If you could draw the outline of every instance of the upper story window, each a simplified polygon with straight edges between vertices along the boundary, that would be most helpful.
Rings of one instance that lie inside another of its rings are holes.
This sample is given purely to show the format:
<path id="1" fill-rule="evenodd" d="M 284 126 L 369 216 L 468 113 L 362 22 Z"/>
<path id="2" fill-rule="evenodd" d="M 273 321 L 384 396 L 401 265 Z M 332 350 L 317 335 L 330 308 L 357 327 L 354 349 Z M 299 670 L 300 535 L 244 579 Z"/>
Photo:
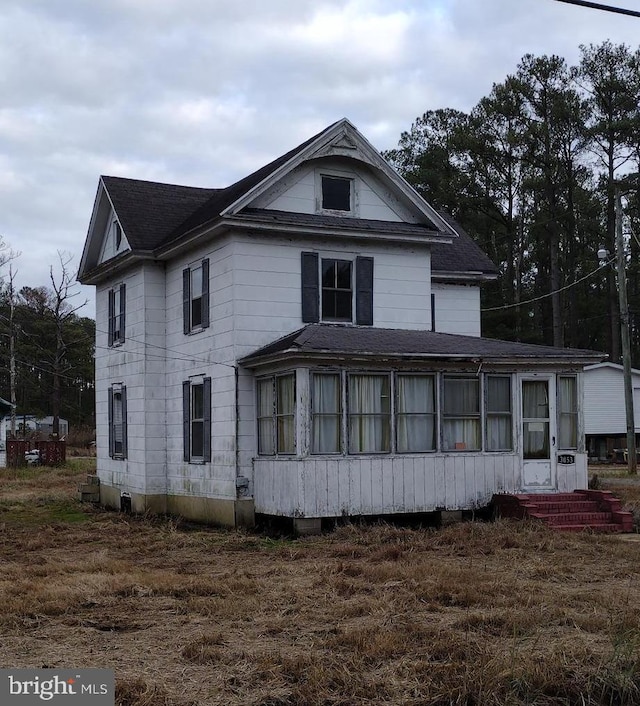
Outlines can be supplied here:
<path id="1" fill-rule="evenodd" d="M 112 223 L 112 227 L 113 239 L 116 253 L 120 249 L 122 242 L 122 229 L 118 221 L 115 219 Z"/>
<path id="2" fill-rule="evenodd" d="M 303 252 L 301 265 L 302 285 L 302 320 L 306 323 L 313 323 L 321 321 L 332 321 L 351 322 L 361 325 L 373 325 L 373 258 L 359 256 L 351 259 L 325 258 L 314 252 Z"/>
<path id="3" fill-rule="evenodd" d="M 123 283 L 117 288 L 108 291 L 108 345 L 112 346 L 124 343 L 125 337 L 125 320 L 126 298 L 126 285 Z"/>
<path id="4" fill-rule="evenodd" d="M 322 272 L 322 283 L 321 312 L 322 320 L 352 321 L 352 301 L 353 297 L 352 274 L 352 262 L 348 260 L 328 259 L 323 258 L 321 262 Z"/>
<path id="5" fill-rule="evenodd" d="M 354 179 L 328 175 L 321 175 L 321 198 L 322 210 L 332 211 L 351 212 L 353 209 L 353 191 Z"/>
<path id="6" fill-rule="evenodd" d="M 183 270 L 183 325 L 184 333 L 187 334 L 209 327 L 209 260 L 204 258 L 201 262 Z"/>

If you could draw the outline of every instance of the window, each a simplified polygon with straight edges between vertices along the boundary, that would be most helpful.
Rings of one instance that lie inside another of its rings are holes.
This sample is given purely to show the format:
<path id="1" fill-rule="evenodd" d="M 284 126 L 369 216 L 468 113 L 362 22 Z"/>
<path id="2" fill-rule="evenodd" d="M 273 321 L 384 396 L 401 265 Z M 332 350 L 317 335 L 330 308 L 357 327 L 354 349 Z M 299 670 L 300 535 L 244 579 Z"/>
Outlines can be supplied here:
<path id="1" fill-rule="evenodd" d="M 311 452 L 315 454 L 323 454 L 340 453 L 342 449 L 342 396 L 341 375 L 337 373 L 313 373 L 311 379 L 311 421 L 312 429 Z"/>
<path id="2" fill-rule="evenodd" d="M 125 340 L 125 319 L 126 297 L 126 287 L 124 283 L 117 288 L 110 290 L 108 294 L 108 346 L 121 345 Z"/>
<path id="3" fill-rule="evenodd" d="M 211 378 L 194 378 L 183 383 L 183 459 L 187 462 L 211 462 Z"/>
<path id="4" fill-rule="evenodd" d="M 352 211 L 353 183 L 353 179 L 335 176 L 325 175 L 321 175 L 321 184 L 322 194 L 321 196 L 322 210 L 348 212 Z"/>
<path id="5" fill-rule="evenodd" d="M 443 383 L 443 412 L 442 416 L 443 440 L 443 450 L 448 451 L 453 450 L 462 451 L 481 450 L 481 432 L 479 378 L 469 378 L 445 376 Z"/>
<path id="6" fill-rule="evenodd" d="M 577 429 L 578 424 L 577 403 L 577 380 L 575 376 L 559 376 L 558 381 L 558 436 L 560 449 L 577 449 L 577 438 L 578 434 Z"/>
<path id="7" fill-rule="evenodd" d="M 352 321 L 352 262 L 347 260 L 327 259 L 322 259 L 322 304 L 321 308 L 322 320 Z"/>
<path id="8" fill-rule="evenodd" d="M 348 399 L 348 415 L 349 453 L 385 453 L 390 451 L 390 421 L 391 415 L 390 392 L 390 377 L 386 374 L 353 374 L 349 376 Z"/>
<path id="9" fill-rule="evenodd" d="M 511 380 L 509 376 L 501 376 L 487 375 L 485 379 L 486 385 L 486 426 L 485 430 L 487 451 L 509 451 L 513 449 L 512 436 L 512 413 L 511 390 Z"/>
<path id="10" fill-rule="evenodd" d="M 119 384 L 115 384 L 108 388 L 108 414 L 109 436 L 109 456 L 112 458 L 123 459 L 127 457 L 127 416 L 126 393 L 126 386 Z"/>
<path id="11" fill-rule="evenodd" d="M 435 450 L 435 438 L 436 422 L 434 377 L 429 375 L 418 375 L 398 374 L 396 378 L 396 449 L 398 453 L 431 451 Z"/>
<path id="12" fill-rule="evenodd" d="M 122 229 L 118 221 L 114 220 L 112 223 L 112 229 L 115 248 L 116 252 L 120 249 L 122 242 Z"/>
<path id="13" fill-rule="evenodd" d="M 355 302 L 355 323 L 359 325 L 373 325 L 373 258 L 361 256 L 350 259 L 325 258 L 314 252 L 303 252 L 301 265 L 302 293 L 302 320 L 306 323 L 313 323 L 321 320 L 354 322 L 353 306 Z"/>
<path id="14" fill-rule="evenodd" d="M 209 327 L 209 259 L 204 259 L 199 265 L 183 269 L 183 315 L 184 333 L 187 334 Z"/>
<path id="15" fill-rule="evenodd" d="M 258 414 L 258 453 L 262 455 L 285 454 L 294 454 L 296 449 L 295 436 L 295 374 L 287 374 L 258 380 L 257 387 L 258 398 L 257 402 Z"/>

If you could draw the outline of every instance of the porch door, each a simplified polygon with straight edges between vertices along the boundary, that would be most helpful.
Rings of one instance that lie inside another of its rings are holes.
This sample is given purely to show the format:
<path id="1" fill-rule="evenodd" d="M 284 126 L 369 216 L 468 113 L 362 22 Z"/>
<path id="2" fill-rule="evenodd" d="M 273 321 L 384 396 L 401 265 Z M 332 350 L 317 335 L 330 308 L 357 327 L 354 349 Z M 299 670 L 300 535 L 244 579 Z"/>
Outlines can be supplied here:
<path id="1" fill-rule="evenodd" d="M 525 490 L 537 491 L 554 490 L 557 486 L 555 454 L 556 446 L 555 393 L 553 376 L 540 376 L 533 378 L 522 378 L 520 387 L 522 418 L 522 443 L 523 485 Z"/>

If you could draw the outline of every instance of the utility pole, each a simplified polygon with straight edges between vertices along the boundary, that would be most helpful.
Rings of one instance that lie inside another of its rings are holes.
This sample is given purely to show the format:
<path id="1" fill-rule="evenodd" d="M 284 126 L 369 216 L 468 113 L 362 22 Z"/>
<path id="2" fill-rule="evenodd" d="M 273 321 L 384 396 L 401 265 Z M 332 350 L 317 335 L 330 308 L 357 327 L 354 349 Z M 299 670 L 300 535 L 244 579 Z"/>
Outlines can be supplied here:
<path id="1" fill-rule="evenodd" d="M 621 338 L 623 370 L 628 464 L 628 471 L 631 476 L 637 474 L 637 465 L 636 444 L 632 378 L 629 313 L 627 294 L 626 265 L 624 252 L 623 229 L 622 194 L 621 183 L 615 183 L 616 238 L 616 260 L 621 328 Z"/>

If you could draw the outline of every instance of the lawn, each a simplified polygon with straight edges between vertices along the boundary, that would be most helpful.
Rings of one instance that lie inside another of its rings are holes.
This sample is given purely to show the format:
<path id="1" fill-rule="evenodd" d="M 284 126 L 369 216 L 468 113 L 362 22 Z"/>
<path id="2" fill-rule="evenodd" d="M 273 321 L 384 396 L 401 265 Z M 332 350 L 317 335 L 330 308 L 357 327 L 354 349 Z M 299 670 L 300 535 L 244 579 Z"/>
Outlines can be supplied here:
<path id="1" fill-rule="evenodd" d="M 122 706 L 283 706 L 288 705 L 333 706 L 355 704 L 517 706 L 521 704 L 640 704 L 640 543 L 612 536 L 557 534 L 529 522 L 463 523 L 440 530 L 387 526 L 346 526 L 321 537 L 296 540 L 185 525 L 174 519 L 129 516 L 104 512 L 75 500 L 75 486 L 90 467 L 78 459 L 70 467 L 54 470 L 0 471 L 0 667 L 97 667 L 115 669 L 117 703 Z M 635 503 L 636 487 L 621 487 Z"/>

